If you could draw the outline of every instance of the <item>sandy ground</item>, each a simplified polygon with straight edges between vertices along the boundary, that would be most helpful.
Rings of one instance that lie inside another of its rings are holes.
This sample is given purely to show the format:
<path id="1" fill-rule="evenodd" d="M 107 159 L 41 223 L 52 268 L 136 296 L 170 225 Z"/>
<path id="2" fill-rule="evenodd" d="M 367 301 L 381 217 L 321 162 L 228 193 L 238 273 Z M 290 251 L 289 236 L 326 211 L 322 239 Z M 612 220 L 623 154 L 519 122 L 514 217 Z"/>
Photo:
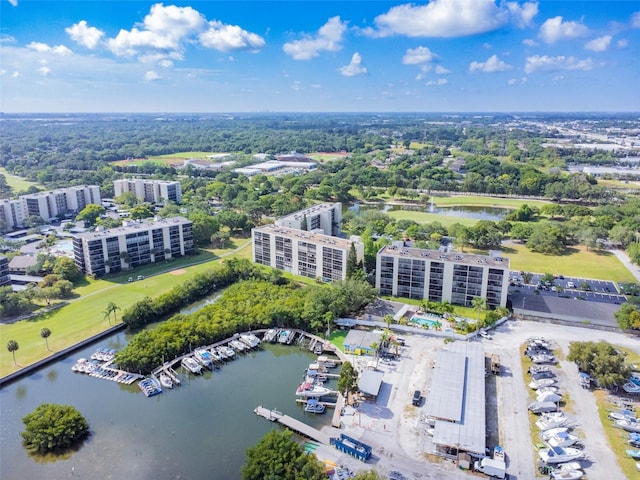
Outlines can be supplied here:
<path id="1" fill-rule="evenodd" d="M 438 392 L 430 392 L 432 368 L 438 350 L 444 346 L 443 340 L 424 336 L 403 334 L 407 341 L 400 352 L 401 358 L 390 363 L 379 362 L 378 369 L 385 373 L 380 393 L 376 402 L 363 402 L 357 408 L 346 407 L 342 418 L 343 430 L 331 429 L 330 435 L 337 436 L 341 431 L 372 446 L 373 458 L 365 464 L 330 447 L 320 447 L 316 452 L 319 458 L 358 471 L 374 468 L 381 474 L 395 478 L 427 478 L 442 479 L 487 478 L 479 475 L 460 470 L 450 461 L 425 454 L 430 450 L 430 440 L 424 418 L 425 400 L 418 408 L 411 405 L 413 390 L 420 389 L 425 397 Z M 640 343 L 637 338 L 615 333 L 596 331 L 585 328 L 516 321 L 508 321 L 495 331 L 491 340 L 482 340 L 486 354 L 500 353 L 502 367 L 501 376 L 487 378 L 487 392 L 497 392 L 487 399 L 487 415 L 496 415 L 496 405 L 498 418 L 488 421 L 488 435 L 501 443 L 507 454 L 507 470 L 510 479 L 533 479 L 536 475 L 537 458 L 530 437 L 527 407 L 530 402 L 528 384 L 530 380 L 527 372 L 522 372 L 519 347 L 531 336 L 542 336 L 552 339 L 566 356 L 570 341 L 602 340 L 640 352 Z M 588 466 L 585 471 L 590 480 L 624 478 L 608 445 L 597 412 L 593 394 L 579 386 L 577 369 L 573 363 L 562 361 L 555 369 L 561 391 L 567 393 L 573 402 L 573 414 L 578 434 L 583 440 Z M 362 360 L 357 357 L 351 360 L 357 363 Z"/>
<path id="2" fill-rule="evenodd" d="M 182 275 L 186 273 L 186 269 L 177 269 L 169 272 L 170 274 L 175 275 Z"/>

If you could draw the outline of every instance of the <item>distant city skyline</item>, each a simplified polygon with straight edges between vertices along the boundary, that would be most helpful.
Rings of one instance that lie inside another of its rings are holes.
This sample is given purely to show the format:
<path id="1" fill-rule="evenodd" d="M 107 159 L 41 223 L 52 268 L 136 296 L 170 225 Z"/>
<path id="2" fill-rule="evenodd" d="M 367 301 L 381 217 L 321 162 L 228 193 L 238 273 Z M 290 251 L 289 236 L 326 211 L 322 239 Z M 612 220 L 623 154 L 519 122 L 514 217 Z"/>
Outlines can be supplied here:
<path id="1" fill-rule="evenodd" d="M 105 112 L 454 112 L 640 112 L 640 1 L 562 1 L 438 0 L 408 3 L 388 1 L 189 1 L 185 2 L 0 0 L 0 111 L 8 113 Z"/>

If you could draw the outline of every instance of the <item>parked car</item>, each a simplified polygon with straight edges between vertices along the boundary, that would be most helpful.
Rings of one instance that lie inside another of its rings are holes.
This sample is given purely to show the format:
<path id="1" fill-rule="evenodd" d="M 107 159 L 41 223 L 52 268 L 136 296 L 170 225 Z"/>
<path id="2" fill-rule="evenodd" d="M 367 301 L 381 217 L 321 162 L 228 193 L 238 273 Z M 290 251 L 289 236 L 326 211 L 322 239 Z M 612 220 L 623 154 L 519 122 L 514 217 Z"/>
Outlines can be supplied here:
<path id="1" fill-rule="evenodd" d="M 479 335 L 486 339 L 492 339 L 492 335 L 483 330 L 480 330 L 479 333 Z"/>
<path id="2" fill-rule="evenodd" d="M 421 391 L 419 390 L 415 390 L 413 394 L 412 401 L 412 405 L 417 406 L 419 406 L 420 405 L 422 396 L 421 395 Z"/>
<path id="3" fill-rule="evenodd" d="M 567 283 L 567 288 L 574 289 L 576 288 L 574 282 L 570 281 L 568 282 Z"/>

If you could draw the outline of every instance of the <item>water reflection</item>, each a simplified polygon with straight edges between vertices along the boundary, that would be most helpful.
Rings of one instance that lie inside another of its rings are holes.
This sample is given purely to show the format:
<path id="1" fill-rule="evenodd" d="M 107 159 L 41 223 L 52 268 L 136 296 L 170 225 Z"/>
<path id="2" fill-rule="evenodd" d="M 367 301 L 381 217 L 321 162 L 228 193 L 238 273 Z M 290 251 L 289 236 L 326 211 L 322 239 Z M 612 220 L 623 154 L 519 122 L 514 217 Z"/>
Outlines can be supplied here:
<path id="1" fill-rule="evenodd" d="M 358 215 L 366 211 L 378 211 L 383 213 L 387 213 L 391 211 L 416 211 L 446 216 L 480 220 L 499 221 L 503 220 L 511 211 L 510 209 L 497 207 L 471 206 L 463 206 L 437 207 L 432 204 L 426 205 L 414 205 L 378 204 L 377 205 L 369 204 L 365 205 L 357 203 L 346 206 L 346 210 Z"/>

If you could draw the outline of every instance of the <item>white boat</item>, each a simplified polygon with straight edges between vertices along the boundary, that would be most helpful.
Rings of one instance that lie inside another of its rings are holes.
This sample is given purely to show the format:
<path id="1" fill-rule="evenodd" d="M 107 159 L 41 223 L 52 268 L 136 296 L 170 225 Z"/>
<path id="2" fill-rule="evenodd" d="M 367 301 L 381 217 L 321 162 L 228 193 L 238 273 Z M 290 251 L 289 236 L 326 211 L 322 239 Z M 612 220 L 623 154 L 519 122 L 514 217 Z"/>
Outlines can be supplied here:
<path id="1" fill-rule="evenodd" d="M 628 420 L 632 422 L 636 421 L 637 423 L 638 419 L 636 416 L 635 418 L 632 412 L 628 410 L 622 410 L 624 411 L 616 412 L 609 412 L 608 417 L 612 420 Z"/>
<path id="2" fill-rule="evenodd" d="M 77 360 L 77 361 L 72 367 L 72 371 L 84 373 L 85 371 L 85 367 L 87 363 L 87 361 L 85 358 L 81 358 Z"/>
<path id="3" fill-rule="evenodd" d="M 625 392 L 632 395 L 640 394 L 640 385 L 636 385 L 634 382 L 628 381 L 630 382 L 625 383 L 622 387 Z"/>
<path id="4" fill-rule="evenodd" d="M 320 366 L 329 368 L 333 368 L 337 366 L 337 361 L 326 356 L 318 356 L 317 361 L 317 362 Z"/>
<path id="5" fill-rule="evenodd" d="M 629 419 L 624 419 L 622 420 L 616 420 L 615 422 L 615 426 L 616 426 L 623 429 L 628 432 L 640 433 L 640 422 L 628 420 Z"/>
<path id="6" fill-rule="evenodd" d="M 532 356 L 531 359 L 535 364 L 555 363 L 555 359 L 554 355 L 545 353 L 540 353 L 542 354 L 537 354 Z"/>
<path id="7" fill-rule="evenodd" d="M 281 330 L 278 336 L 278 342 L 283 344 L 287 344 L 291 343 L 292 340 L 296 333 L 290 330 Z"/>
<path id="8" fill-rule="evenodd" d="M 266 331 L 263 337 L 263 341 L 265 341 L 271 343 L 275 341 L 278 333 L 278 329 L 274 328 L 273 328 Z"/>
<path id="9" fill-rule="evenodd" d="M 580 470 L 582 469 L 582 465 L 577 461 L 573 461 L 571 462 L 557 464 L 557 469 L 566 471 L 569 470 Z"/>
<path id="10" fill-rule="evenodd" d="M 530 382 L 529 387 L 532 389 L 536 390 L 540 388 L 551 386 L 555 384 L 557 380 L 550 378 L 546 378 L 548 379 L 542 379 L 535 381 Z"/>
<path id="11" fill-rule="evenodd" d="M 241 333 L 239 339 L 239 340 L 243 342 L 250 348 L 257 348 L 260 344 L 261 343 L 259 338 L 253 334 L 251 333 Z"/>
<path id="12" fill-rule="evenodd" d="M 167 373 L 163 372 L 161 372 L 159 376 L 160 383 L 162 387 L 170 389 L 173 388 L 173 382 L 171 378 Z"/>
<path id="13" fill-rule="evenodd" d="M 544 394 L 555 393 L 553 394 L 558 393 L 559 389 L 555 386 L 551 386 L 547 387 L 543 387 L 536 390 L 536 395 L 539 396 Z"/>
<path id="14" fill-rule="evenodd" d="M 537 402 L 551 402 L 556 403 L 560 401 L 562 397 L 559 394 L 550 392 L 549 393 L 545 392 L 541 393 L 537 393 Z"/>
<path id="15" fill-rule="evenodd" d="M 181 364 L 188 370 L 195 374 L 199 374 L 202 372 L 202 368 L 200 364 L 190 357 L 186 357 L 182 359 Z"/>
<path id="16" fill-rule="evenodd" d="M 308 367 L 309 370 L 314 370 L 321 373 L 327 373 L 328 371 L 329 370 L 325 367 L 324 367 L 317 363 L 310 363 Z"/>
<path id="17" fill-rule="evenodd" d="M 211 354 L 211 356 L 214 362 L 222 362 L 224 359 L 220 354 L 216 347 L 211 347 L 209 350 Z"/>
<path id="18" fill-rule="evenodd" d="M 233 340 L 229 341 L 229 346 L 238 352 L 243 352 L 248 349 L 248 346 L 238 340 Z"/>
<path id="19" fill-rule="evenodd" d="M 547 440 L 548 445 L 552 447 L 569 447 L 573 445 L 579 441 L 579 438 L 575 435 L 571 434 L 567 432 L 562 432 L 564 433 L 559 433 L 553 436 Z"/>
<path id="20" fill-rule="evenodd" d="M 329 388 L 314 383 L 304 382 L 298 386 L 296 392 L 296 396 L 309 397 L 319 397 L 333 393 Z"/>
<path id="21" fill-rule="evenodd" d="M 204 348 L 197 348 L 194 352 L 195 360 L 202 364 L 206 368 L 213 369 L 213 358 L 210 351 Z"/>
<path id="22" fill-rule="evenodd" d="M 560 434 L 565 433 L 569 431 L 569 427 L 556 427 L 558 428 L 553 428 L 546 431 L 541 432 L 540 437 L 545 441 L 546 441 L 550 438 L 558 434 Z"/>
<path id="23" fill-rule="evenodd" d="M 543 432 L 552 429 L 565 426 L 569 419 L 565 416 L 563 412 L 555 412 L 553 413 L 544 414 L 541 418 L 536 421 L 535 425 Z"/>
<path id="24" fill-rule="evenodd" d="M 305 412 L 318 414 L 322 414 L 325 410 L 325 406 L 316 399 L 314 398 L 310 398 L 307 402 L 304 408 Z"/>
<path id="25" fill-rule="evenodd" d="M 231 359 L 235 358 L 235 353 L 236 353 L 234 349 L 228 346 L 219 346 L 218 349 L 220 352 L 225 354 L 227 359 Z"/>
<path id="26" fill-rule="evenodd" d="M 583 456 L 584 452 L 580 449 L 568 447 L 569 448 L 557 447 L 550 447 L 539 450 L 538 453 L 541 459 L 548 464 L 555 464 L 564 463 L 579 459 Z"/>
<path id="27" fill-rule="evenodd" d="M 563 469 L 551 472 L 551 478 L 554 480 L 577 480 L 583 477 L 585 473 L 581 470 L 577 469 L 561 470 Z"/>

